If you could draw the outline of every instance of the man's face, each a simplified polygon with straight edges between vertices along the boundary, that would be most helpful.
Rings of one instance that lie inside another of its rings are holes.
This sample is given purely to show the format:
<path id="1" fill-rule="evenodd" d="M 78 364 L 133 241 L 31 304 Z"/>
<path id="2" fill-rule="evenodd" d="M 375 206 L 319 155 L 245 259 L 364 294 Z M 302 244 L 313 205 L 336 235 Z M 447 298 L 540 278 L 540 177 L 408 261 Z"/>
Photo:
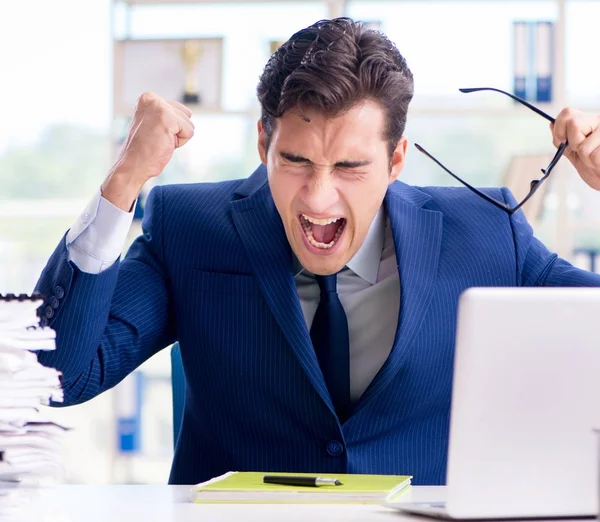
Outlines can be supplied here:
<path id="1" fill-rule="evenodd" d="M 275 121 L 268 152 L 265 147 L 266 136 L 259 121 L 259 151 L 262 162 L 267 166 L 270 188 L 292 249 L 304 268 L 313 273 L 321 275 L 336 273 L 354 256 L 363 243 L 373 219 L 381 205 L 388 186 L 397 178 L 403 166 L 406 150 L 406 140 L 402 137 L 390 160 L 387 142 L 384 138 L 385 113 L 379 105 L 371 101 L 363 101 L 343 114 L 332 118 L 309 109 L 304 112 L 311 122 L 306 122 L 297 111 L 289 111 Z"/>

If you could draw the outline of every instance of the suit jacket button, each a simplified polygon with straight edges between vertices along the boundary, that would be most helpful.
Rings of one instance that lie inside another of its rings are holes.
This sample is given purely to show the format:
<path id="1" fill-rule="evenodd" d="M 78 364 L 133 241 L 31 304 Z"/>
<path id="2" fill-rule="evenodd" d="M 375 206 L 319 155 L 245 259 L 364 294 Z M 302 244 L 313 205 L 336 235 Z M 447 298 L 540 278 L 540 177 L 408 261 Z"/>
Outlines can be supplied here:
<path id="1" fill-rule="evenodd" d="M 54 309 L 58 308 L 59 304 L 59 301 L 57 297 L 56 296 L 52 296 L 49 302 L 52 308 Z"/>
<path id="2" fill-rule="evenodd" d="M 55 294 L 58 299 L 62 299 L 64 296 L 64 290 L 62 286 L 57 286 L 55 289 Z"/>
<path id="3" fill-rule="evenodd" d="M 332 456 L 337 457 L 341 455 L 343 453 L 344 449 L 342 445 L 339 441 L 335 440 L 331 440 L 327 445 L 327 453 Z"/>
<path id="4" fill-rule="evenodd" d="M 40 320 L 40 325 L 43 327 L 48 326 L 49 322 L 47 318 L 44 315 Z"/>
<path id="5" fill-rule="evenodd" d="M 47 306 L 44 313 L 45 315 L 48 319 L 52 318 L 54 314 L 54 309 L 51 307 L 53 306 Z"/>

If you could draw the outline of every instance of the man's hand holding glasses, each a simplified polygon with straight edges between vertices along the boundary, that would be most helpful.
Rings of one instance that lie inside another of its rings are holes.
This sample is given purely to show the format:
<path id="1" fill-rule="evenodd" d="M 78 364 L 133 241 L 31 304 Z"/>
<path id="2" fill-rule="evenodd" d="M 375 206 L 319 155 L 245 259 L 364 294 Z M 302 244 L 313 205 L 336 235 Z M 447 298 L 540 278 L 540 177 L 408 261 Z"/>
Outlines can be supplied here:
<path id="1" fill-rule="evenodd" d="M 556 147 L 562 142 L 568 141 L 568 146 L 564 154 L 572 163 L 581 177 L 588 185 L 596 190 L 600 190 L 600 115 L 583 112 L 569 108 L 561 110 L 554 123 L 550 125 L 553 136 L 553 142 Z"/>

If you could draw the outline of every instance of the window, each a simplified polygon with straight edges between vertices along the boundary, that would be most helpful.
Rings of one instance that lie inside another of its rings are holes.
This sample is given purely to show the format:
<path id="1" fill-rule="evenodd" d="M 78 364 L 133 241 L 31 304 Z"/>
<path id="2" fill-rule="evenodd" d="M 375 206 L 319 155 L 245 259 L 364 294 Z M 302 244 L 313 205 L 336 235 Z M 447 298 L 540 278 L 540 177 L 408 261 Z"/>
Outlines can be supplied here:
<path id="1" fill-rule="evenodd" d="M 594 65 L 597 46 L 598 21 L 600 20 L 600 0 L 569 0 L 566 5 L 566 46 L 565 50 L 566 58 L 565 68 L 566 72 L 566 87 L 569 104 L 582 108 L 597 109 L 600 105 L 600 73 Z"/>
<path id="2" fill-rule="evenodd" d="M 0 129 L 0 292 L 30 292 L 54 247 L 102 181 L 109 167 L 110 79 L 110 0 L 57 0 L 51 3 L 35 0 L 11 2 L 10 7 L 0 7 L 0 19 L 7 21 L 0 32 L 0 66 L 3 78 L 0 112 L 2 119 Z"/>

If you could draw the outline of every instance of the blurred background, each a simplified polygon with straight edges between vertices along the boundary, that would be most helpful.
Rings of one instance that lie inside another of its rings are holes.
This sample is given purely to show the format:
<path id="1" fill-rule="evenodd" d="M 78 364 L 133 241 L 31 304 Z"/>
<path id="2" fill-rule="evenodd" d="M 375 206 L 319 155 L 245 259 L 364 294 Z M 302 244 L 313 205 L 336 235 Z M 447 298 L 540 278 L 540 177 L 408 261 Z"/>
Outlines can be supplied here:
<path id="1" fill-rule="evenodd" d="M 508 185 L 518 196 L 554 154 L 547 121 L 501 95 L 488 92 L 460 94 L 460 87 L 492 86 L 522 95 L 555 117 L 565 105 L 600 113 L 597 24 L 600 19 L 600 0 L 380 0 L 249 1 L 161 0 L 0 0 L 0 292 L 31 292 L 48 256 L 103 181 L 124 135 L 138 95 L 147 90 L 184 101 L 194 110 L 196 138 L 177 153 L 157 183 L 183 183 L 247 177 L 258 164 L 255 130 L 260 111 L 254 94 L 259 75 L 272 52 L 294 32 L 323 18 L 347 15 L 385 32 L 397 45 L 415 75 L 415 97 L 409 113 L 406 133 L 410 148 L 402 180 L 415 185 L 454 185 L 454 180 L 412 146 L 417 141 L 457 173 L 476 186 Z M 70 483 L 166 483 L 173 451 L 170 353 L 165 349 L 113 390 L 85 404 L 49 412 L 53 418 L 73 427 L 64 453 Z M 600 196 L 584 185 L 565 159 L 525 210 L 538 235 L 549 247 L 578 266 L 595 270 L 596 249 L 600 250 Z M 136 219 L 130 240 L 141 230 Z M 142 217 L 145 191 L 140 201 L 138 217 Z"/>

